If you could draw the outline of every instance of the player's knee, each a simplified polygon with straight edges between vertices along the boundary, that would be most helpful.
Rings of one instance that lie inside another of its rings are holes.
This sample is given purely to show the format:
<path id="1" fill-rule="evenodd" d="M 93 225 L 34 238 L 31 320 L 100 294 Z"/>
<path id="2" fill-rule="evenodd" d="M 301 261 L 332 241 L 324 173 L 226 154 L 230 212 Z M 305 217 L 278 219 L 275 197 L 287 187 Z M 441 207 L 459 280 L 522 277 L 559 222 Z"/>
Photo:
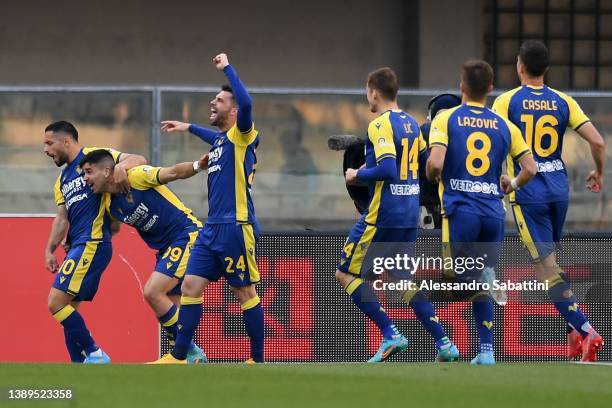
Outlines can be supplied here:
<path id="1" fill-rule="evenodd" d="M 62 292 L 52 290 L 49 294 L 48 299 L 48 309 L 51 314 L 55 313 L 62 308 L 70 303 L 70 299 L 67 295 Z"/>
<path id="2" fill-rule="evenodd" d="M 250 286 L 238 287 L 230 287 L 230 289 L 233 293 L 240 304 L 242 304 L 258 296 L 254 285 L 248 285 Z"/>
<path id="3" fill-rule="evenodd" d="M 185 279 L 181 285 L 181 292 L 183 296 L 192 297 L 198 297 L 202 295 L 203 288 L 198 283 L 193 281 L 189 279 Z"/>
<path id="4" fill-rule="evenodd" d="M 143 295 L 145 299 L 149 304 L 153 304 L 157 302 L 163 295 L 163 293 L 159 291 L 159 289 L 151 285 L 146 285 L 144 289 L 143 290 Z"/>

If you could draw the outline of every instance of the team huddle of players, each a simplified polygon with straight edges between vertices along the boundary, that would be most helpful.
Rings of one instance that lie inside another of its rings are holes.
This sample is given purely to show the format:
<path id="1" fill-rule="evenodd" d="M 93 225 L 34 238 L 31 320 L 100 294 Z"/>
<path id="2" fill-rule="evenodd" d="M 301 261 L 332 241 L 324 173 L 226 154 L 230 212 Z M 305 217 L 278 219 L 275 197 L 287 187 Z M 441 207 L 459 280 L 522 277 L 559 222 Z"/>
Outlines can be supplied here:
<path id="1" fill-rule="evenodd" d="M 380 330 L 384 340 L 370 362 L 380 362 L 407 348 L 409 342 L 392 323 L 365 280 L 369 273 L 366 252 L 377 243 L 415 243 L 419 224 L 419 169 L 424 170 L 428 180 L 438 185 L 442 209 L 442 238 L 444 250 L 452 257 L 485 257 L 485 268 L 475 268 L 459 274 L 444 270 L 444 278 L 454 282 L 493 279 L 504 231 L 504 195 L 508 195 L 520 235 L 533 260 L 537 278 L 549 282 L 549 297 L 568 325 L 568 358 L 594 361 L 603 341 L 582 313 L 555 258 L 555 246 L 560 240 L 568 202 L 567 176 L 561 157 L 563 135 L 568 125 L 590 144 L 596 167 L 588 176 L 588 187 L 595 192 L 601 191 L 605 156 L 603 139 L 572 98 L 543 84 L 548 65 L 548 49 L 538 41 L 527 41 L 520 48 L 516 70 L 523 85 L 498 97 L 490 111 L 485 100 L 493 88 L 493 71 L 485 61 L 467 60 L 461 71 L 462 104 L 436 112 L 426 144 L 417 122 L 397 106 L 398 78 L 390 68 L 380 68 L 367 78 L 367 98 L 371 111 L 379 116 L 368 125 L 364 167 L 345 171 L 346 184 L 367 183 L 370 193 L 369 206 L 348 236 L 335 275 L 353 302 Z M 192 341 L 201 316 L 205 286 L 223 276 L 239 302 L 252 349 L 248 363 L 264 362 L 264 316 L 255 285 L 260 279 L 254 253 L 259 231 L 250 192 L 256 165 L 255 151 L 260 139 L 252 121 L 250 96 L 224 53 L 213 58 L 213 64 L 226 75 L 231 86 L 224 86 L 211 102 L 210 124 L 220 129 L 216 131 L 177 121 L 162 122 L 162 131 L 188 131 L 212 146 L 209 153 L 196 162 L 164 167 L 147 167 L 145 158 L 108 149 L 80 148 L 76 129 L 69 122 L 56 122 L 45 128 L 45 152 L 59 166 L 66 165 L 56 183 L 55 196 L 58 209 L 46 250 L 46 266 L 57 274 L 49 296 L 49 310 L 64 329 L 67 349 L 73 362 L 107 363 L 111 360 L 94 341 L 77 309 L 79 302 L 93 299 L 102 273 L 112 255 L 110 240 L 118 221 L 134 226 L 148 246 L 158 251 L 156 266 L 143 293 L 174 348 L 154 364 L 176 364 L 206 362 L 205 352 Z M 495 365 L 493 341 L 493 299 L 486 291 L 453 291 L 451 298 L 471 302 L 480 343 L 472 364 Z M 458 361 L 460 352 L 446 334 L 426 293 L 407 289 L 401 296 L 436 342 L 437 361 Z M 192 176 L 206 168 L 208 175 L 209 217 L 204 227 L 165 184 Z M 60 267 L 53 254 L 66 235 L 67 256 Z M 502 174 L 506 162 L 508 175 Z"/>

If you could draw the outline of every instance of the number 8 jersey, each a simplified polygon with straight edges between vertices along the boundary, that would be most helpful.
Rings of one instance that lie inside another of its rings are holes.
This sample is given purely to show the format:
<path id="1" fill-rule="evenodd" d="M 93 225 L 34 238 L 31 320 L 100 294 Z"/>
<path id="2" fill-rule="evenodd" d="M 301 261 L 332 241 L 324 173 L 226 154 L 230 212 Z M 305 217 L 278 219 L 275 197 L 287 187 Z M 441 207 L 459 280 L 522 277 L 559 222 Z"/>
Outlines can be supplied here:
<path id="1" fill-rule="evenodd" d="M 518 191 L 510 195 L 510 202 L 522 204 L 535 203 L 545 203 L 568 200 L 568 187 L 567 174 L 562 157 L 563 136 L 568 126 L 576 130 L 589 120 L 574 99 L 563 93 L 552 89 L 546 86 L 538 87 L 523 85 L 499 96 L 493 104 L 493 110 L 500 115 L 508 119 L 520 129 L 528 146 L 532 148 L 538 171 L 534 179 Z M 508 173 L 510 177 L 518 173 L 520 169 L 517 162 L 508 166 Z"/>
<path id="2" fill-rule="evenodd" d="M 503 195 L 500 184 L 503 163 L 509 154 L 516 161 L 530 152 L 518 128 L 510 122 L 482 105 L 470 102 L 448 110 L 438 114 L 432 122 L 429 143 L 430 147 L 443 146 L 447 148 L 439 189 L 443 215 L 449 215 L 458 210 L 483 216 L 504 219 L 505 215 L 502 199 Z"/>

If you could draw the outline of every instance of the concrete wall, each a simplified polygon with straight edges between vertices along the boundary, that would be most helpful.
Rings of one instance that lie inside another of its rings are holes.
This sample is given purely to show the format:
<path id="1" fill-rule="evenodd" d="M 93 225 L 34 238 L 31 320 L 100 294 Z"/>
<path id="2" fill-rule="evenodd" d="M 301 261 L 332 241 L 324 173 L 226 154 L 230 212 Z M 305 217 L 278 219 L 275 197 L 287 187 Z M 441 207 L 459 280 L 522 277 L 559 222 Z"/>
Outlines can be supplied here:
<path id="1" fill-rule="evenodd" d="M 363 86 L 367 73 L 374 68 L 387 65 L 397 69 L 401 76 L 403 86 L 418 86 L 418 1 L 387 0 L 375 2 L 367 0 L 337 1 L 315 0 L 300 2 L 276 0 L 250 1 L 176 1 L 110 0 L 99 2 L 64 0 L 45 2 L 34 0 L 23 0 L 3 6 L 0 24 L 0 84 L 217 84 L 222 80 L 209 63 L 210 58 L 218 52 L 226 50 L 248 84 L 264 86 L 331 86 L 344 87 Z"/>
<path id="2" fill-rule="evenodd" d="M 421 0 L 419 7 L 419 34 L 420 40 L 419 59 L 420 63 L 419 72 L 419 86 L 426 88 L 459 88 L 459 73 L 462 62 L 470 58 L 482 58 L 484 53 L 484 23 L 483 18 L 484 0 L 455 1 L 451 0 Z"/>

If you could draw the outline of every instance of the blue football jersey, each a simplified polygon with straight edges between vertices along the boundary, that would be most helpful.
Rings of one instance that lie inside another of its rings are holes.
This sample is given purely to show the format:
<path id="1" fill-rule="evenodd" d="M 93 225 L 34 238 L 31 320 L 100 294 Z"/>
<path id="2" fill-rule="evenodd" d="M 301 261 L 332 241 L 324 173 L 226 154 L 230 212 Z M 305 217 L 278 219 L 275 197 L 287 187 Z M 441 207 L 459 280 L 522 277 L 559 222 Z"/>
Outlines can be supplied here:
<path id="1" fill-rule="evenodd" d="M 429 141 L 429 147 L 443 146 L 447 149 L 439 188 L 443 214 L 451 214 L 458 210 L 484 216 L 504 219 L 505 213 L 502 201 L 503 195 L 500 184 L 500 178 L 502 174 L 502 166 L 508 155 L 517 161 L 531 151 L 522 138 L 519 129 L 510 122 L 482 105 L 474 103 L 468 103 L 438 114 L 432 122 Z"/>
<path id="2" fill-rule="evenodd" d="M 525 85 L 507 92 L 499 96 L 494 103 L 493 110 L 500 115 L 508 119 L 519 128 L 528 146 L 532 149 L 538 170 L 536 176 L 526 185 L 510 195 L 510 201 L 520 203 L 544 203 L 568 200 L 568 185 L 566 168 L 562 158 L 563 137 L 567 127 L 577 129 L 589 120 L 574 99 L 561 92 L 557 91 L 546 86 L 540 87 L 534 87 Z M 518 163 L 509 161 L 508 171 L 509 177 L 517 174 L 520 169 Z"/>
<path id="3" fill-rule="evenodd" d="M 111 237 L 110 224 L 110 219 L 105 210 L 110 199 L 108 194 L 96 195 L 85 181 L 79 165 L 84 156 L 90 152 L 100 148 L 92 147 L 90 148 L 83 148 L 71 163 L 67 164 L 55 182 L 54 191 L 56 205 L 65 205 L 68 213 L 69 228 L 67 238 L 72 247 L 90 241 L 110 241 Z M 117 163 L 121 153 L 112 149 L 106 149 L 111 153 Z"/>
<path id="4" fill-rule="evenodd" d="M 365 214 L 365 222 L 378 227 L 389 228 L 417 228 L 419 224 L 419 154 L 426 154 L 426 145 L 423 139 L 417 122 L 409 115 L 402 111 L 387 111 L 369 123 L 365 149 L 365 162 L 366 168 L 375 167 L 379 161 L 387 157 L 393 157 L 396 161 L 397 170 L 393 180 L 377 181 L 369 183 L 370 200 L 368 208 Z"/>
<path id="5" fill-rule="evenodd" d="M 130 194 L 112 194 L 108 210 L 114 218 L 135 228 L 149 247 L 158 250 L 165 248 L 172 244 L 178 237 L 187 232 L 197 230 L 202 227 L 201 223 L 170 189 L 159 181 L 159 172 L 161 168 L 144 165 L 128 169 L 128 179 L 131 187 Z"/>

